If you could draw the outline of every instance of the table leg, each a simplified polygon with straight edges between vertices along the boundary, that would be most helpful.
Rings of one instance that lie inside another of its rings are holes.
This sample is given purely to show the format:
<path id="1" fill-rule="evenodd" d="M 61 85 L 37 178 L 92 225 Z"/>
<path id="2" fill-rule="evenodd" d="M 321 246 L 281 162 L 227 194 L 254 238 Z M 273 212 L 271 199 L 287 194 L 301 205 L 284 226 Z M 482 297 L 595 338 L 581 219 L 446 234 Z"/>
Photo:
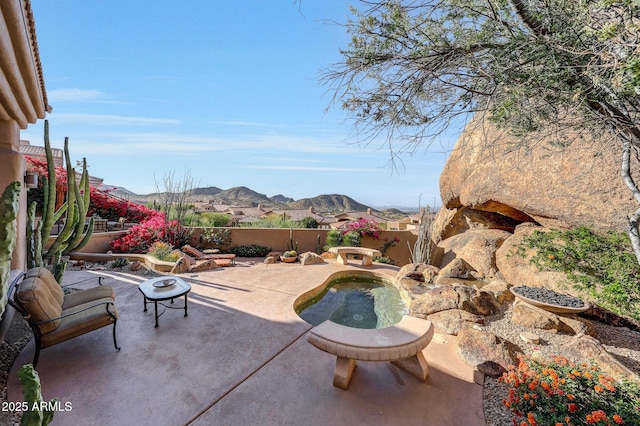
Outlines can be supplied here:
<path id="1" fill-rule="evenodd" d="M 185 305 L 184 309 L 185 311 L 185 315 L 183 316 L 187 317 L 188 316 L 187 307 L 187 294 L 189 293 L 185 293 L 185 302 L 184 300 Z"/>
<path id="2" fill-rule="evenodd" d="M 158 310 L 157 306 L 158 302 L 156 301 L 154 301 L 155 309 L 155 328 L 159 327 L 158 320 Z"/>
<path id="3" fill-rule="evenodd" d="M 143 312 L 147 312 L 147 301 L 146 296 L 143 296 L 144 305 L 144 309 Z"/>

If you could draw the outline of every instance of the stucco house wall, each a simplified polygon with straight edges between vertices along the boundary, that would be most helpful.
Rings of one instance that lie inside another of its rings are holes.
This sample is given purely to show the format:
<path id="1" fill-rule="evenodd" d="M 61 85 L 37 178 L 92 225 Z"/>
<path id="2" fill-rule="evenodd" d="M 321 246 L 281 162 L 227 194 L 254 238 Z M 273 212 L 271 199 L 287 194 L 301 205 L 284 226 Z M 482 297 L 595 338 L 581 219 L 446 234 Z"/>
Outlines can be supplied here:
<path id="1" fill-rule="evenodd" d="M 20 130 L 44 117 L 51 109 L 48 104 L 36 38 L 35 25 L 30 0 L 0 0 L 0 192 L 4 190 L 9 183 L 17 181 L 22 183 L 17 220 L 18 237 L 16 247 L 12 255 L 11 268 L 15 270 L 24 270 L 26 263 L 26 191 L 24 187 L 24 177 L 26 169 L 25 161 L 20 152 Z M 3 285 L 0 294 L 0 306 L 5 307 L 7 285 Z M 3 316 L 4 320 L 0 332 L 0 340 L 13 314 Z"/>
<path id="2" fill-rule="evenodd" d="M 23 184 L 20 199 L 18 221 L 18 239 L 11 263 L 13 269 L 24 269 L 25 262 L 26 191 L 24 187 L 24 178 L 26 167 L 24 159 L 20 153 L 20 129 L 26 129 L 29 124 L 34 124 L 38 119 L 42 119 L 50 109 L 48 104 L 38 49 L 33 15 L 30 0 L 2 0 L 0 4 L 0 189 L 3 190 L 11 181 L 18 181 Z"/>

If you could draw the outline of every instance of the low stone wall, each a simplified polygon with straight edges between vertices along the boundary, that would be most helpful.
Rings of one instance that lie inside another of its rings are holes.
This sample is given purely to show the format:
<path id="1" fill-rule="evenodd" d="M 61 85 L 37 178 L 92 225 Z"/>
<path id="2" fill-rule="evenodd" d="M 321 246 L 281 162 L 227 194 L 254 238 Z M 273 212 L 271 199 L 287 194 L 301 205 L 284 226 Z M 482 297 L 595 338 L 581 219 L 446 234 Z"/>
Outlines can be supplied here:
<path id="1" fill-rule="evenodd" d="M 125 258 L 131 261 L 136 261 L 141 262 L 153 270 L 166 273 L 171 272 L 175 266 L 175 262 L 162 261 L 150 255 L 144 254 L 113 254 L 99 253 L 77 252 L 70 252 L 70 260 L 82 260 L 94 262 L 103 262 L 112 261 L 121 258 Z"/>
<path id="2" fill-rule="evenodd" d="M 96 233 L 92 234 L 91 238 L 87 245 L 81 249 L 82 252 L 91 253 L 107 253 L 110 249 L 110 242 L 122 236 L 126 235 L 127 231 L 114 231 L 112 232 L 106 232 Z M 52 234 L 49 238 L 45 246 L 46 249 L 51 246 L 55 240 L 57 236 Z"/>

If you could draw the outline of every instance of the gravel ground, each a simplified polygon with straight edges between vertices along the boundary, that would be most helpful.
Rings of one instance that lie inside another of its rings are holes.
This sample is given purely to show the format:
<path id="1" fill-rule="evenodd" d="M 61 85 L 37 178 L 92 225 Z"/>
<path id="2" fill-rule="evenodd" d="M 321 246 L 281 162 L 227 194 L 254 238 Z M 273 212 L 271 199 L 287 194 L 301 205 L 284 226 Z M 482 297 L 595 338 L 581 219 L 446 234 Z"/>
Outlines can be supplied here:
<path id="1" fill-rule="evenodd" d="M 527 355 L 537 354 L 547 357 L 558 355 L 568 357 L 567 353 L 562 351 L 562 345 L 566 343 L 569 336 L 538 330 L 534 331 L 541 339 L 539 344 L 534 345 L 524 341 L 519 337 L 522 331 L 533 331 L 516 325 L 507 320 L 511 317 L 511 306 L 505 311 L 487 319 L 487 325 L 482 328 L 494 334 L 515 344 Z M 598 334 L 598 340 L 623 364 L 640 376 L 640 333 L 621 327 L 615 327 L 597 322 L 592 322 Z M 0 384 L 2 388 L 0 396 L 0 401 L 6 401 L 7 395 L 6 385 L 8 373 L 17 355 L 33 336 L 28 324 L 19 316 L 15 316 L 8 334 L 0 345 Z M 508 392 L 507 387 L 499 383 L 497 379 L 485 376 L 483 403 L 485 417 L 488 426 L 504 426 L 512 424 L 511 414 L 504 406 L 503 401 L 506 397 Z M 19 414 L 10 412 L 0 411 L 0 425 L 19 425 Z M 238 259 L 239 266 L 258 263 L 257 259 Z M 132 272 L 128 267 L 124 267 L 123 272 L 148 275 L 149 271 L 143 268 L 138 271 Z M 85 269 L 108 269 L 101 265 L 87 264 Z M 80 269 L 79 267 L 69 267 L 69 270 Z M 581 363 L 586 360 L 573 360 Z"/>
<path id="2" fill-rule="evenodd" d="M 33 335 L 30 328 L 27 323 L 17 312 L 14 317 L 10 328 L 4 340 L 0 345 L 0 382 L 1 388 L 0 397 L 0 401 L 7 401 L 7 380 L 10 369 L 15 359 L 26 344 L 32 339 Z M 10 425 L 19 424 L 20 418 L 19 414 L 2 409 L 0 412 L 0 425 Z"/>

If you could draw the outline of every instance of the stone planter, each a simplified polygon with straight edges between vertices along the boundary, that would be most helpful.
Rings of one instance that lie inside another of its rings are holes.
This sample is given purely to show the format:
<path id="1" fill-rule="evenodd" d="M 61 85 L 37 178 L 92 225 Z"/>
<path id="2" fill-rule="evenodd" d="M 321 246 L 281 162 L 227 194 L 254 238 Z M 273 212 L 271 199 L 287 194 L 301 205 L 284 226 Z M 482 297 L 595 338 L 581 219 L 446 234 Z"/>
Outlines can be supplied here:
<path id="1" fill-rule="evenodd" d="M 565 296 L 547 289 L 544 289 L 544 291 L 555 293 L 557 296 L 579 300 L 583 303 L 581 307 L 565 306 L 561 304 L 556 304 L 548 303 L 525 296 L 517 291 L 522 287 L 512 287 L 511 290 L 516 299 L 531 305 L 550 312 L 563 314 L 572 313 L 578 313 L 583 312 L 589 309 L 589 304 L 579 299 L 572 296 Z"/>
<path id="2" fill-rule="evenodd" d="M 297 261 L 299 259 L 296 257 L 285 257 L 281 256 L 280 259 L 282 262 L 287 263 L 293 263 Z"/>

